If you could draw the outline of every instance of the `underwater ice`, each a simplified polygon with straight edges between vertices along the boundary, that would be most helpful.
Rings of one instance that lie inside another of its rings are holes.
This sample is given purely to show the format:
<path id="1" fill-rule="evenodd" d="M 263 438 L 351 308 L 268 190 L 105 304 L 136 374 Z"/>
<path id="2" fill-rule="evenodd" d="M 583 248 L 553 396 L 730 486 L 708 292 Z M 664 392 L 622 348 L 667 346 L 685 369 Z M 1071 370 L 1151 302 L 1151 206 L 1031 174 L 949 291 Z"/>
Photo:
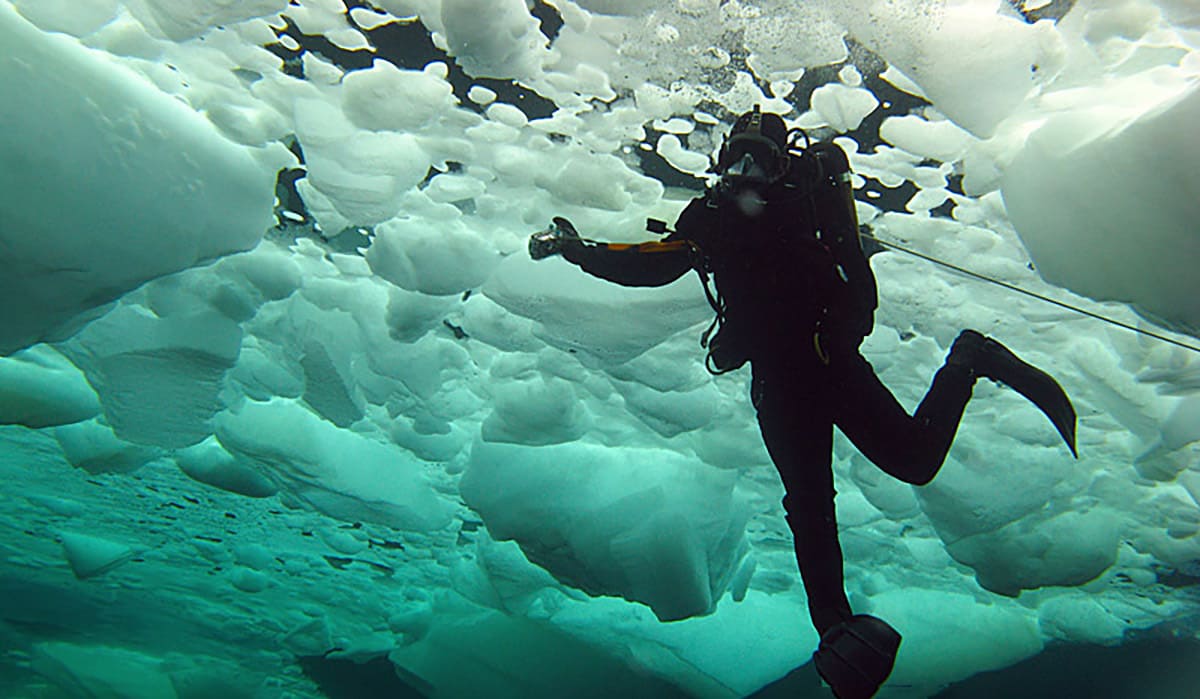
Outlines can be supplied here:
<path id="1" fill-rule="evenodd" d="M 756 103 L 846 148 L 855 169 L 860 218 L 876 236 L 1005 282 L 1192 345 L 1200 344 L 1200 174 L 1200 14 L 1188 0 L 1094 0 L 1028 4 L 973 0 L 810 2 L 437 0 L 193 2 L 167 0 L 0 1 L 0 416 L 0 692 L 10 696 L 227 697 L 323 696 L 307 658 L 383 663 L 414 692 L 445 697 L 748 696 L 806 662 L 816 646 L 780 505 L 781 487 L 758 436 L 744 371 L 711 378 L 696 340 L 712 315 L 694 276 L 660 289 L 625 289 L 590 278 L 559 259 L 534 264 L 523 254 L 526 236 L 563 214 L 590 237 L 641 241 L 646 217 L 673 220 L 703 176 L 732 116 Z M 1062 644 L 1116 644 L 1146 635 L 1195 635 L 1200 561 L 1200 360 L 1194 352 L 885 250 L 871 259 L 882 290 L 876 328 L 862 350 L 903 403 L 913 408 L 961 327 L 990 333 L 1061 380 L 1080 412 L 1078 462 L 1039 413 L 1002 386 L 979 384 L 946 467 L 931 485 L 915 489 L 884 476 L 839 436 L 834 463 L 848 589 L 854 609 L 888 618 L 906 637 L 887 695 L 916 697 Z M 410 64 L 386 56 L 377 29 L 421 28 L 443 59 Z M 275 186 L 279 170 L 302 169 L 297 201 Z M 370 58 L 346 69 L 335 47 Z M 316 36 L 329 42 L 323 52 L 298 50 Z M 1070 10 L 1035 22 L 1044 5 Z"/>

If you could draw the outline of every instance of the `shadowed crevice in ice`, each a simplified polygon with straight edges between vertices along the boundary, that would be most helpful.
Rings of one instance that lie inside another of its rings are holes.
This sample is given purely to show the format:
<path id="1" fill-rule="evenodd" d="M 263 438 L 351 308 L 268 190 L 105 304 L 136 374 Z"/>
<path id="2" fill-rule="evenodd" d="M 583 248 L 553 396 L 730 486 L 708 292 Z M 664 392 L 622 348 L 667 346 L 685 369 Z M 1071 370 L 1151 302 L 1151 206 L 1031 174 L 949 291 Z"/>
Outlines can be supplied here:
<path id="1" fill-rule="evenodd" d="M 374 699 L 382 696 L 391 699 L 424 699 L 429 696 L 402 678 L 397 672 L 396 666 L 384 657 L 364 661 L 332 658 L 325 656 L 306 656 L 298 659 L 299 664 L 305 674 L 316 682 L 327 699 Z"/>

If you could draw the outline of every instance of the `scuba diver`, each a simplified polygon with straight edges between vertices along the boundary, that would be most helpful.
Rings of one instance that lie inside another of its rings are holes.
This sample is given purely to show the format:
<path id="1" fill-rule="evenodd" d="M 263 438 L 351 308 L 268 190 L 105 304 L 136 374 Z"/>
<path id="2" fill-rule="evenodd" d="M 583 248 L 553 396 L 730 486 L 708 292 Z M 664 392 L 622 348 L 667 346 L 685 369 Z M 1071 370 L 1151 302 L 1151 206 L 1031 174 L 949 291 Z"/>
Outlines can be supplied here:
<path id="1" fill-rule="evenodd" d="M 880 618 L 853 614 L 844 591 L 842 555 L 836 526 L 832 466 L 833 429 L 836 425 L 865 456 L 889 475 L 916 486 L 931 482 L 943 463 L 977 379 L 983 376 L 1011 387 L 1044 411 L 1075 455 L 1075 410 L 1055 379 L 1018 358 L 1000 343 L 973 330 L 962 330 L 914 415 L 910 416 L 881 382 L 858 348 L 872 331 L 877 300 L 876 282 L 861 244 L 847 157 L 837 145 L 824 143 L 798 145 L 802 131 L 789 132 L 782 117 L 755 109 L 738 118 L 723 144 L 714 170 L 720 180 L 686 206 L 667 238 L 639 244 L 603 243 L 582 239 L 569 221 L 560 217 L 529 241 L 533 260 L 559 255 L 594 276 L 626 286 L 662 286 L 696 269 L 717 317 L 701 340 L 709 371 L 720 374 L 751 364 L 751 395 L 764 441 L 786 490 L 783 503 L 808 601 L 811 620 L 822 639 L 813 659 L 821 676 L 841 699 L 871 697 L 890 674 L 901 636 Z M 664 222 L 650 220 L 648 230 L 667 233 Z"/>

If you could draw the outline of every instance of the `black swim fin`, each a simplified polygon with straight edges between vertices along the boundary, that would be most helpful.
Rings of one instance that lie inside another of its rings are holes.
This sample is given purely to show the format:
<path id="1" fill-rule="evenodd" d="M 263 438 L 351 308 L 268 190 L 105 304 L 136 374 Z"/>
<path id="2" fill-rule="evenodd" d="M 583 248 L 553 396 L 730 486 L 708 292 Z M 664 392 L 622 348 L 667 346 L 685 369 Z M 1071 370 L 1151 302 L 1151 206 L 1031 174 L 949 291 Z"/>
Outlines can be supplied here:
<path id="1" fill-rule="evenodd" d="M 1039 369 L 1023 361 L 1002 344 L 975 331 L 970 329 L 962 331 L 955 343 L 947 363 L 955 363 L 957 354 L 958 363 L 965 364 L 976 374 L 999 382 L 1013 389 L 1036 405 L 1050 420 L 1064 440 L 1074 457 L 1078 458 L 1076 447 L 1076 413 L 1068 396 L 1054 378 Z"/>
<path id="2" fill-rule="evenodd" d="M 867 615 L 857 615 L 830 628 L 823 634 L 818 648 L 813 657 L 818 672 L 839 699 L 870 699 L 891 673 L 901 639 L 900 634 L 883 620 Z"/>

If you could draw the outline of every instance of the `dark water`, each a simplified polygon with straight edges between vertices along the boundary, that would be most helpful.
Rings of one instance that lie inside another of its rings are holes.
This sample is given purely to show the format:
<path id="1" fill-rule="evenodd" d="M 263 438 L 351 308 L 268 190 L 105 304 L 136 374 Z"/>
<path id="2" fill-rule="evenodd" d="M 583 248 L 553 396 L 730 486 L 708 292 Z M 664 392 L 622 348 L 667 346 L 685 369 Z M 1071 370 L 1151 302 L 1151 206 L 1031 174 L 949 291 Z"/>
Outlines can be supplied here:
<path id="1" fill-rule="evenodd" d="M 1200 639 L 1193 637 L 1159 638 L 1132 641 L 1113 647 L 1070 645 L 1051 647 L 1033 657 L 1004 669 L 982 673 L 952 685 L 933 695 L 934 699 L 1062 699 L 1071 698 L 1104 699 L 1195 699 L 1200 696 Z M 753 699 L 789 699 L 831 697 L 830 691 L 822 687 L 814 668 L 807 664 L 753 695 Z M 899 696 L 922 696 L 905 693 L 903 688 L 890 688 Z M 889 687 L 878 695 L 883 699 L 889 696 Z"/>

